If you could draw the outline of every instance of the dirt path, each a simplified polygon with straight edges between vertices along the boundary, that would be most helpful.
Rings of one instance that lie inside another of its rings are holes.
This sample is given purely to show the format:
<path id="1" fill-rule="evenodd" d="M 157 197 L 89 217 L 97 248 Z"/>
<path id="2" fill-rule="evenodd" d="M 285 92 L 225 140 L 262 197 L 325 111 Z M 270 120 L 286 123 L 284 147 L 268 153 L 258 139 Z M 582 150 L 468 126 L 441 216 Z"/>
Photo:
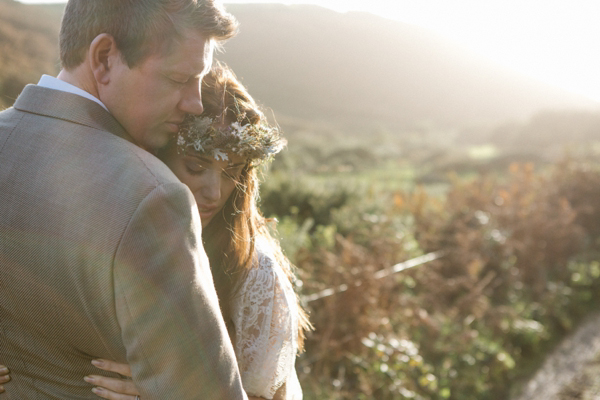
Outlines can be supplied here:
<path id="1" fill-rule="evenodd" d="M 600 312 L 587 318 L 577 330 L 563 341 L 551 355 L 547 358 L 542 367 L 525 386 L 523 392 L 511 400 L 600 400 Z"/>

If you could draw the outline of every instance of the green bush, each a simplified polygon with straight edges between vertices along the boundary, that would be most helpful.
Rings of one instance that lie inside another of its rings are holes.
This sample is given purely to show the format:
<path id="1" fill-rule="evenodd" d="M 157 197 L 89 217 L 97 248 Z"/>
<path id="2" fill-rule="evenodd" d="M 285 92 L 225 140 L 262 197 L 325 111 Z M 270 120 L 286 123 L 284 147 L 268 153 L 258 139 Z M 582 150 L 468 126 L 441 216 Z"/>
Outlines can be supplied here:
<path id="1" fill-rule="evenodd" d="M 297 223 L 303 225 L 308 219 L 312 220 L 311 233 L 321 225 L 326 226 L 331 224 L 333 211 L 347 205 L 358 197 L 355 189 L 341 183 L 325 184 L 318 183 L 305 176 L 291 177 L 280 174 L 271 174 L 261 187 L 261 209 L 266 216 L 275 216 L 279 218 L 293 216 Z"/>

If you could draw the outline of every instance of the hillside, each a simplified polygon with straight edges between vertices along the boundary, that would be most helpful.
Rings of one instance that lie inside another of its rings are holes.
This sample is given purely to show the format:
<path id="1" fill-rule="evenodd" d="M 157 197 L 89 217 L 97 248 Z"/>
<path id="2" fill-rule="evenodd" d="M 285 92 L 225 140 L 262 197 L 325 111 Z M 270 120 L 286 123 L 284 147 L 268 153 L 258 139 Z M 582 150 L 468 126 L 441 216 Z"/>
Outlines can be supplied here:
<path id="1" fill-rule="evenodd" d="M 590 103 L 579 97 L 534 81 L 496 66 L 421 28 L 363 13 L 339 13 L 313 6 L 252 5 L 231 4 L 227 8 L 241 21 L 240 34 L 227 44 L 225 53 L 219 56 L 234 68 L 257 97 L 280 113 L 304 118 L 333 119 L 352 125 L 375 121 L 385 125 L 440 125 L 460 126 L 476 122 L 497 122 L 508 119 L 522 119 L 541 109 L 551 108 L 578 107 Z"/>
<path id="2" fill-rule="evenodd" d="M 12 104 L 26 83 L 36 83 L 42 73 L 55 74 L 59 72 L 58 41 L 58 35 L 62 11 L 65 5 L 41 6 L 26 5 L 10 0 L 0 0 L 0 109 Z"/>
<path id="3" fill-rule="evenodd" d="M 362 131 L 377 126 L 392 128 L 433 127 L 462 127 L 474 124 L 495 124 L 508 120 L 525 119 L 541 109 L 574 108 L 590 105 L 584 99 L 536 82 L 498 67 L 421 28 L 363 13 L 339 13 L 315 6 L 293 6 L 258 4 L 231 4 L 227 7 L 240 21 L 240 34 L 225 45 L 225 52 L 216 56 L 232 66 L 258 100 L 274 110 L 280 122 L 299 120 L 330 124 L 339 129 Z M 36 82 L 41 73 L 57 73 L 57 36 L 63 4 L 49 6 L 20 4 L 10 0 L 0 0 L 0 105 L 10 105 L 25 83 Z"/>

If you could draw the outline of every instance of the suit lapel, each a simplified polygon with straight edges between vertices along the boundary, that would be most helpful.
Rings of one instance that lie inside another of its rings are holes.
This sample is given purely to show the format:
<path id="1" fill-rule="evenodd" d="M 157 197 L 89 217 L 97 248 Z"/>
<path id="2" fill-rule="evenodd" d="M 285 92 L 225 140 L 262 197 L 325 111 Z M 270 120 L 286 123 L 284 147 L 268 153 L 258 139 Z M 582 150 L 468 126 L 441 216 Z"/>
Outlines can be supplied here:
<path id="1" fill-rule="evenodd" d="M 18 110 L 35 114 L 42 115 L 63 120 L 109 132 L 126 140 L 134 143 L 133 139 L 112 115 L 108 112 L 100 105 L 93 101 L 74 94 L 29 84 L 26 86 L 17 99 L 13 107 Z"/>

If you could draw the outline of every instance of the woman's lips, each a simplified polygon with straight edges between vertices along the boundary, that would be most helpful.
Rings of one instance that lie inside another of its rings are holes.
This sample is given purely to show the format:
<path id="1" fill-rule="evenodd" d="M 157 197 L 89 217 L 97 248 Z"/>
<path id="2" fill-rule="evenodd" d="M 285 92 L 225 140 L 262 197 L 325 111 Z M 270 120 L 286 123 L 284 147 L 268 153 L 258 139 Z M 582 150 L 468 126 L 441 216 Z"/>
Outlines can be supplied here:
<path id="1" fill-rule="evenodd" d="M 199 214 L 203 219 L 211 217 L 217 211 L 218 207 L 214 206 L 208 206 L 198 205 Z"/>

